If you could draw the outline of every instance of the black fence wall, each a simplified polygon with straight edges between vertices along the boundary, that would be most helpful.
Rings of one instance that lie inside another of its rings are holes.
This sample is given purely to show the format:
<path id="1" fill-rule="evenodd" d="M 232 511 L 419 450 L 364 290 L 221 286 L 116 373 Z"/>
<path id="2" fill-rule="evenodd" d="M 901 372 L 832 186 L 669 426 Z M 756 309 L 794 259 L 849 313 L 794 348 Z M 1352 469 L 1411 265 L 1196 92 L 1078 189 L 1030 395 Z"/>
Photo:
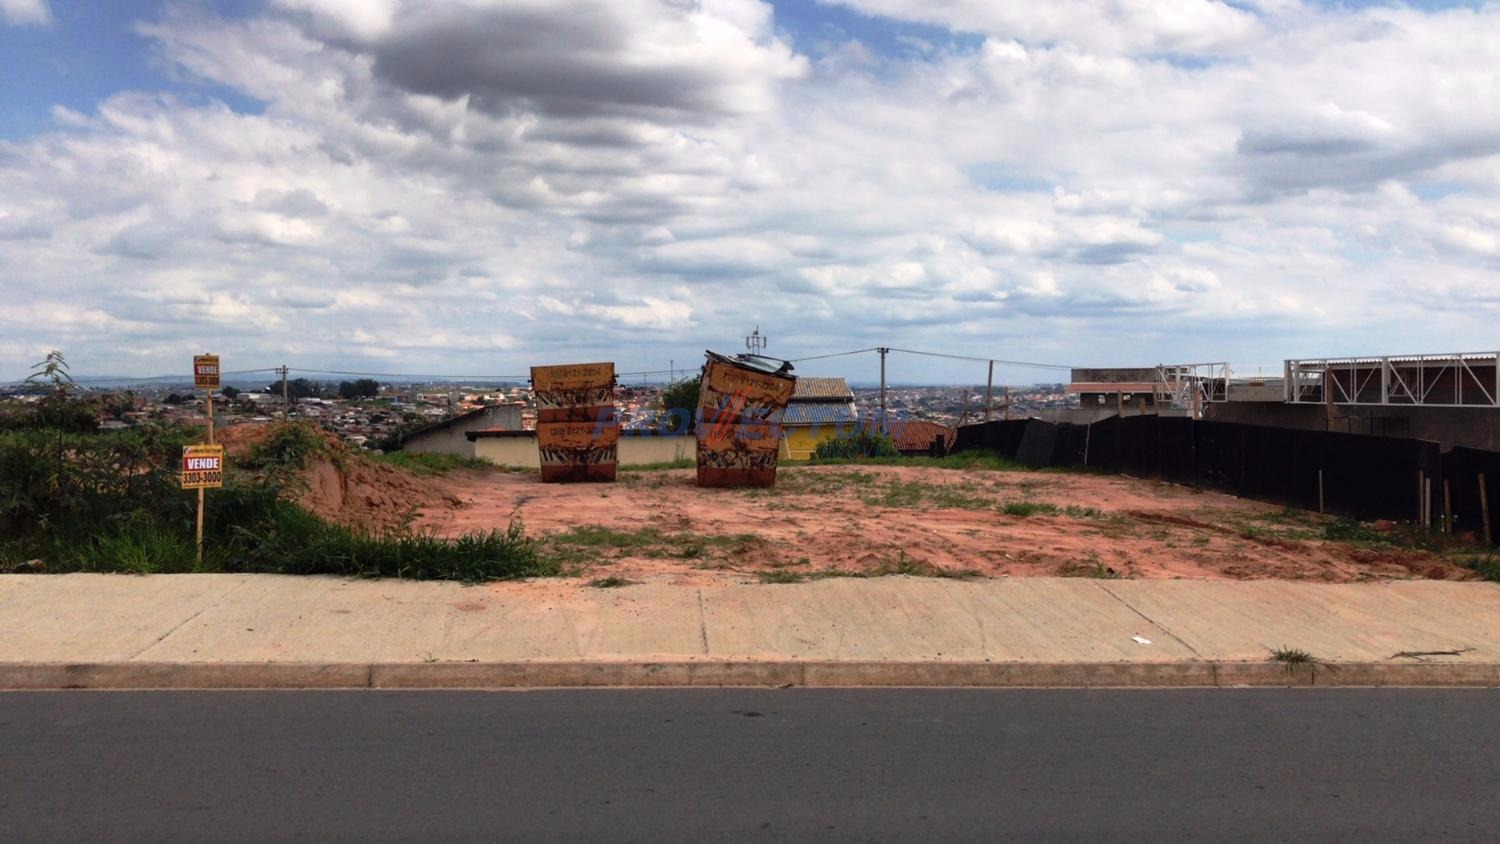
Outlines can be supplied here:
<path id="1" fill-rule="evenodd" d="M 1493 514 L 1500 511 L 1500 453 L 1458 447 L 1444 454 L 1436 443 L 1412 439 L 1193 420 L 1179 417 L 1135 416 L 1110 418 L 1088 425 L 1054 424 L 1039 420 L 994 421 L 959 428 L 954 451 L 983 450 L 1032 466 L 1084 468 L 1168 481 L 1311 510 L 1319 510 L 1363 520 L 1421 521 L 1424 506 L 1434 528 L 1441 527 L 1447 494 L 1454 532 L 1484 534 L 1480 477 Z"/>

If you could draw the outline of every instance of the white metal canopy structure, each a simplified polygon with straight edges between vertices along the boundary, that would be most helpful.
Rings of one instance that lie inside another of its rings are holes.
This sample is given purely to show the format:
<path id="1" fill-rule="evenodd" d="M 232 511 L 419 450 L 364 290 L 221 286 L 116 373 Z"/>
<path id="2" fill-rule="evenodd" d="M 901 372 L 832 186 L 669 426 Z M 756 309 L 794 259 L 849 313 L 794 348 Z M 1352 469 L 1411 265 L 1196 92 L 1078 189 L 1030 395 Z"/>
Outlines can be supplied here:
<path id="1" fill-rule="evenodd" d="M 1174 407 L 1192 411 L 1195 417 L 1200 415 L 1205 404 L 1226 401 L 1231 374 L 1230 365 L 1226 362 L 1185 364 L 1161 364 L 1157 366 L 1157 379 L 1168 402 Z"/>
<path id="2" fill-rule="evenodd" d="M 1500 407 L 1500 352 L 1285 360 L 1285 401 L 1294 404 L 1319 404 L 1456 407 Z"/>

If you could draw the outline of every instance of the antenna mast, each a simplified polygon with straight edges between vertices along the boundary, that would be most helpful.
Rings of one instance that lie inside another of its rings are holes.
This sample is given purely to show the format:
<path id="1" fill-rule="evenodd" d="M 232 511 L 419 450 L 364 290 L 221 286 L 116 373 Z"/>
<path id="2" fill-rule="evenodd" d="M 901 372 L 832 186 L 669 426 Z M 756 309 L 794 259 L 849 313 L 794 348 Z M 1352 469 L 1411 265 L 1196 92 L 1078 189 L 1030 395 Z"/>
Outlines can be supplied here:
<path id="1" fill-rule="evenodd" d="M 752 354 L 759 355 L 765 349 L 768 344 L 768 338 L 760 333 L 757 324 L 752 333 L 744 338 L 746 347 Z"/>

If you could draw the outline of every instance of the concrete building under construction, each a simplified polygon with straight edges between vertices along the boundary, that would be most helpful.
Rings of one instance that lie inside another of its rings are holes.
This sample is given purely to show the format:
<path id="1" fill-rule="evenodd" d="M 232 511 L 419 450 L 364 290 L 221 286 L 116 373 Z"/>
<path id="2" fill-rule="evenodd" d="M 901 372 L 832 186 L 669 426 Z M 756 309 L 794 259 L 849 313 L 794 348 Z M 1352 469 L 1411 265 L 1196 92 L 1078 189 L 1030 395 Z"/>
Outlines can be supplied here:
<path id="1" fill-rule="evenodd" d="M 1285 360 L 1281 395 L 1261 401 L 1213 404 L 1206 416 L 1217 420 L 1311 430 L 1324 430 L 1411 438 L 1438 442 L 1445 448 L 1459 446 L 1500 451 L 1500 352 L 1301 359 Z"/>

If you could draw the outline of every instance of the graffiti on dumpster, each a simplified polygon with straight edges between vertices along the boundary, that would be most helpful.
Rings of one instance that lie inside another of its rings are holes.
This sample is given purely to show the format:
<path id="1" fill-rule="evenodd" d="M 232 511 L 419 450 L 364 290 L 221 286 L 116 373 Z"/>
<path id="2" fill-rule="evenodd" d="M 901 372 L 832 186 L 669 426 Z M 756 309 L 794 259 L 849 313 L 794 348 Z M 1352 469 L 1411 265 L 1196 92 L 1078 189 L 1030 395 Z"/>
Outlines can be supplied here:
<path id="1" fill-rule="evenodd" d="M 616 475 L 620 424 L 614 405 L 615 365 L 611 362 L 532 367 L 532 385 L 538 408 L 537 437 L 543 482 L 613 481 Z"/>
<path id="2" fill-rule="evenodd" d="M 700 393 L 697 456 L 697 481 L 700 486 L 774 486 L 780 444 L 780 419 L 795 386 L 795 377 L 790 374 L 790 364 L 783 363 L 778 371 L 767 369 L 767 359 L 750 356 L 730 358 L 709 352 Z"/>

